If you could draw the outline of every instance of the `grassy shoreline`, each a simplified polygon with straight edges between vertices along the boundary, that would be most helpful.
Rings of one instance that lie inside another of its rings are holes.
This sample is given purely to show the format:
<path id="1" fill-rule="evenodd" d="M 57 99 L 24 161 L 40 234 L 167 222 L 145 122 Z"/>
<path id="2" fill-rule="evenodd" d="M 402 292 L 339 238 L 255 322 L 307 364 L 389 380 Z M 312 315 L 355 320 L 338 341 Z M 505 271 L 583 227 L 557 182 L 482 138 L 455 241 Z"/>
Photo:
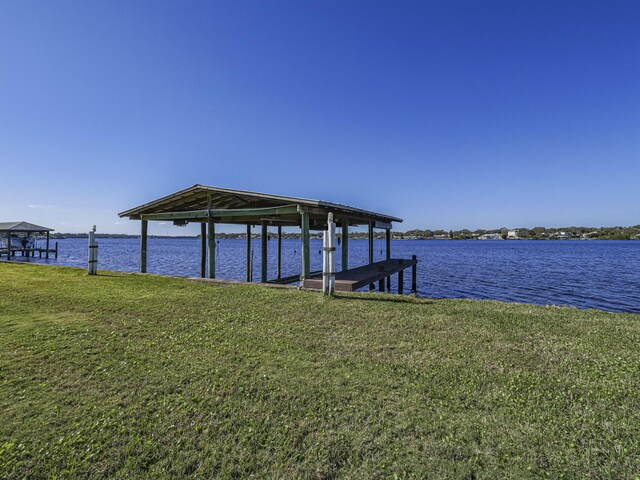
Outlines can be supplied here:
<path id="1" fill-rule="evenodd" d="M 640 315 L 473 300 L 428 300 L 376 294 L 351 294 L 329 299 L 315 293 L 247 285 L 214 287 L 181 279 L 106 272 L 90 278 L 80 269 L 0 263 L 0 477 L 249 477 L 375 478 L 379 477 L 492 478 L 507 476 L 517 478 L 635 478 L 640 472 Z"/>

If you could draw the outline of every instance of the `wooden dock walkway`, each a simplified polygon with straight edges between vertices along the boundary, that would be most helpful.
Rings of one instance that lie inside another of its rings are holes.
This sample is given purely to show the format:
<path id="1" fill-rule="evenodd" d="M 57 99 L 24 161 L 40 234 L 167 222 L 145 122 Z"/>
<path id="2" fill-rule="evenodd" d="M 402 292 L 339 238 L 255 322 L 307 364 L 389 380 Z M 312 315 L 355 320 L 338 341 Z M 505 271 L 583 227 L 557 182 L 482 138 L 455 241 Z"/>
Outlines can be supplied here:
<path id="1" fill-rule="evenodd" d="M 12 257 L 16 257 L 18 252 L 22 257 L 35 257 L 36 252 L 41 259 L 44 252 L 46 258 L 49 258 L 49 254 L 53 254 L 56 259 L 58 256 L 58 245 L 56 241 L 55 248 L 27 247 L 11 247 L 10 256 L 6 247 L 0 249 L 0 257 L 4 256 L 8 259 Z"/>
<path id="2" fill-rule="evenodd" d="M 372 289 L 375 283 L 378 282 L 380 291 L 390 290 L 390 277 L 394 274 L 398 273 L 398 293 L 403 294 L 404 286 L 404 270 L 408 268 L 412 268 L 412 279 L 411 292 L 416 293 L 416 270 L 417 260 L 415 256 L 411 259 L 391 259 L 377 262 L 335 273 L 335 291 L 354 291 L 367 285 Z M 311 289 L 322 289 L 322 272 L 303 280 L 303 287 Z"/>

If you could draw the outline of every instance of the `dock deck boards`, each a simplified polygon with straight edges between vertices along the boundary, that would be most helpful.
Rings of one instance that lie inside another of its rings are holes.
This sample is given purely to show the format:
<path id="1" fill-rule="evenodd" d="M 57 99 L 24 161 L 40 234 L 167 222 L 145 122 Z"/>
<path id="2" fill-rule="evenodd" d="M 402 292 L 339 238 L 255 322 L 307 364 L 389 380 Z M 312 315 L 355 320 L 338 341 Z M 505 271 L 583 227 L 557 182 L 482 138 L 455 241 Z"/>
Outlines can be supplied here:
<path id="1" fill-rule="evenodd" d="M 376 282 L 417 264 L 417 260 L 413 259 L 390 259 L 358 267 L 335 273 L 335 291 L 353 291 Z M 304 280 L 302 287 L 312 289 L 322 289 L 322 272 L 318 275 L 313 275 L 309 278 Z"/>

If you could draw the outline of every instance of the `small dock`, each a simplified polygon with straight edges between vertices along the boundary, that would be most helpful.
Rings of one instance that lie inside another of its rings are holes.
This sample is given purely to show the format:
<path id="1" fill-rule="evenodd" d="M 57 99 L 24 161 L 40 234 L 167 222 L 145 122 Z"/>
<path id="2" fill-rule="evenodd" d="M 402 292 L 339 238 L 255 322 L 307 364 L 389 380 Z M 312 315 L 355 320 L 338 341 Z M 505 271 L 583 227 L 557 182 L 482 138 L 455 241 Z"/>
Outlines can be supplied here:
<path id="1" fill-rule="evenodd" d="M 56 259 L 58 256 L 58 243 L 55 242 L 54 248 L 50 248 L 50 233 L 53 229 L 23 221 L 21 222 L 0 222 L 0 240 L 4 241 L 4 245 L 0 246 L 0 257 L 4 255 L 9 259 L 16 257 L 18 253 L 23 257 L 35 257 L 36 253 L 42 258 L 43 254 L 47 260 L 52 253 Z M 37 245 L 36 235 L 45 235 L 44 243 L 44 247 Z"/>
<path id="2" fill-rule="evenodd" d="M 404 294 L 404 270 L 411 267 L 411 293 L 416 293 L 416 266 L 418 262 L 414 255 L 411 259 L 390 259 L 369 264 L 335 273 L 335 290 L 349 292 L 357 290 L 368 285 L 372 291 L 377 281 L 379 292 L 390 291 L 390 280 L 392 275 L 398 274 L 398 294 Z M 322 272 L 318 272 L 303 280 L 303 288 L 322 290 Z"/>

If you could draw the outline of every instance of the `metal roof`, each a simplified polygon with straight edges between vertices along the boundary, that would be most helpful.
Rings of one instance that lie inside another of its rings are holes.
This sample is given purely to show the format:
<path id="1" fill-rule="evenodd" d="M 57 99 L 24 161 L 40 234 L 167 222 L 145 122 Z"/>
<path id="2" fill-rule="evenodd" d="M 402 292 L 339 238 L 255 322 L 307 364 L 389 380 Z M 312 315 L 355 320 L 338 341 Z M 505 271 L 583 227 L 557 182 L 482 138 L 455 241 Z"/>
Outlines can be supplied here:
<path id="1" fill-rule="evenodd" d="M 400 218 L 336 203 L 318 200 L 230 189 L 197 184 L 190 187 L 152 201 L 131 209 L 119 213 L 119 217 L 128 217 L 132 219 L 140 219 L 142 215 L 172 212 L 183 212 L 207 209 L 252 209 L 285 206 L 294 204 L 303 207 L 311 207 L 311 216 L 319 217 L 331 211 L 338 217 L 348 219 L 350 223 L 355 224 L 375 221 L 388 223 L 393 222 L 403 222 Z M 245 223 L 251 223 L 248 218 Z"/>
<path id="2" fill-rule="evenodd" d="M 46 227 L 33 224 L 28 222 L 21 221 L 19 222 L 0 222 L 0 231 L 23 232 L 42 232 L 53 231 L 53 229 Z"/>

